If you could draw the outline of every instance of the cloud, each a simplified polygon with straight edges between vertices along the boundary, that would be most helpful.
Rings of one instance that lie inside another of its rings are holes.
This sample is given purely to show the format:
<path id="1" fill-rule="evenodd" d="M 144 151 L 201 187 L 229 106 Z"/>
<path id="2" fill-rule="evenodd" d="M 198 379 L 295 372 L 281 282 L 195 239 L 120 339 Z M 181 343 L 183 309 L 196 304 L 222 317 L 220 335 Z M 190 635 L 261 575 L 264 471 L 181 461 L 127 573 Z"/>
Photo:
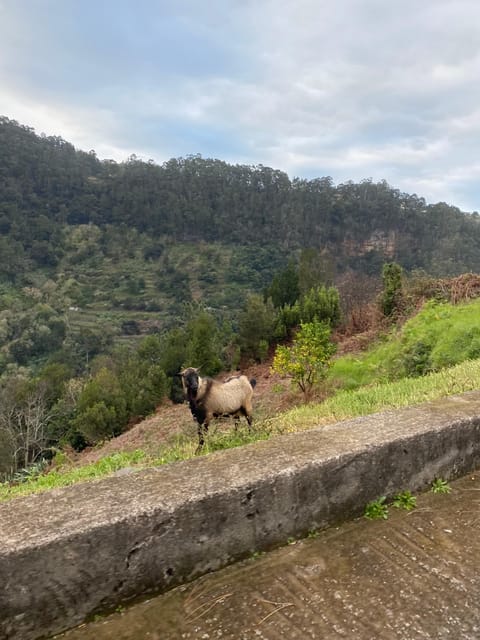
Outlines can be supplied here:
<path id="1" fill-rule="evenodd" d="M 465 209 L 479 209 L 477 153 L 480 133 L 480 6 L 474 0 L 435 0 L 392 2 L 381 0 L 338 0 L 334 3 L 315 0 L 215 0 L 206 5 L 185 0 L 174 3 L 149 0 L 127 1 L 25 0 L 21 3 L 0 3 L 2 54 L 0 61 L 0 112 L 49 134 L 59 134 L 81 148 L 95 148 L 99 156 L 122 160 L 132 153 L 161 162 L 170 157 L 196 153 L 233 162 L 268 165 L 304 177 L 331 175 L 336 182 L 366 178 L 386 179 L 395 187 L 424 196 L 429 200 L 447 200 Z"/>

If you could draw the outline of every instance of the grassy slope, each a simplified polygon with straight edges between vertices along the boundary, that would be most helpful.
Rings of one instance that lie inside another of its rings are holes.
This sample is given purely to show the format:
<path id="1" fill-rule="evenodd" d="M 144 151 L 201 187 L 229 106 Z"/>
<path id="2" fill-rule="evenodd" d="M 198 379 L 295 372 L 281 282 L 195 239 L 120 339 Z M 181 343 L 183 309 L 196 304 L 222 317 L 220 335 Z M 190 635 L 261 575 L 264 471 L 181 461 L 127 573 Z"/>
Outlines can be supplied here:
<path id="1" fill-rule="evenodd" d="M 407 377 L 414 377 L 441 370 L 446 367 L 453 366 L 466 360 L 480 358 L 480 298 L 460 305 L 455 305 L 431 301 L 425 304 L 421 311 L 405 323 L 401 329 L 395 329 L 374 347 L 363 353 L 336 359 L 328 377 L 332 383 L 347 389 L 355 389 L 375 383 L 392 381 Z"/>
<path id="2" fill-rule="evenodd" d="M 210 437 L 202 453 L 207 454 L 212 451 L 244 445 L 254 441 L 267 439 L 276 435 L 302 430 L 388 409 L 405 407 L 475 389 L 480 387 L 480 358 L 419 378 L 408 378 L 389 383 L 379 384 L 356 390 L 341 391 L 321 404 L 315 403 L 299 406 L 270 418 L 257 422 L 253 434 L 244 429 L 235 434 L 232 430 L 215 432 Z M 59 466 L 48 474 L 14 486 L 0 485 L 0 501 L 15 497 L 105 476 L 125 467 L 143 468 L 187 459 L 195 456 L 196 440 L 184 434 L 176 434 L 159 452 L 140 450 L 116 453 L 91 464 L 73 468 Z"/>

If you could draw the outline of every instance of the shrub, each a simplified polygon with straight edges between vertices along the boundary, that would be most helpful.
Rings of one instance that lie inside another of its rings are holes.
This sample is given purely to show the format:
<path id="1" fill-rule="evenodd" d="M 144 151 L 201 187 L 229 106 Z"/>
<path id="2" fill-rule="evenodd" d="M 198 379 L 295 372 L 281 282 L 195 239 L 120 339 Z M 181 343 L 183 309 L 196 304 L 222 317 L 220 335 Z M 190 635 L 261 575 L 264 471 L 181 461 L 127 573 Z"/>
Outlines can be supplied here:
<path id="1" fill-rule="evenodd" d="M 300 300 L 300 316 L 302 322 L 324 322 L 333 327 L 337 326 L 340 322 L 340 302 L 338 290 L 334 287 L 328 287 L 322 286 L 313 288 Z"/>
<path id="2" fill-rule="evenodd" d="M 317 322 L 311 323 L 302 323 L 296 335 L 291 347 L 280 345 L 276 348 L 272 369 L 275 373 L 291 377 L 306 396 L 314 385 L 325 377 L 332 357 L 336 350 L 336 345 L 330 341 L 331 330 L 328 324 Z"/>
<path id="3" fill-rule="evenodd" d="M 239 342 L 242 355 L 249 357 L 261 362 L 266 356 L 266 352 L 265 345 L 269 346 L 274 334 L 274 329 L 276 322 L 276 313 L 270 298 L 265 303 L 260 295 L 252 294 L 247 300 L 244 310 L 241 312 L 239 322 Z"/>
<path id="4" fill-rule="evenodd" d="M 76 416 L 72 425 L 92 444 L 120 434 L 123 430 L 127 421 L 127 404 L 120 384 L 115 374 L 103 367 L 86 385 L 80 395 L 77 406 Z"/>

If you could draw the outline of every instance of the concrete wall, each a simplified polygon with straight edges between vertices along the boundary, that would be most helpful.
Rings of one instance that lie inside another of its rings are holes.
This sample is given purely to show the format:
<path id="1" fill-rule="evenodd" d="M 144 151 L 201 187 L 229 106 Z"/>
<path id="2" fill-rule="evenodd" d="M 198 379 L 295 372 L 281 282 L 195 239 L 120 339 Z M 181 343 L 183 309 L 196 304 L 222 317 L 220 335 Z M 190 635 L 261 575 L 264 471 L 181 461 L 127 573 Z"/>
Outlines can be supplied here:
<path id="1" fill-rule="evenodd" d="M 473 392 L 426 405 L 365 417 L 179 463 L 53 491 L 0 504 L 0 639 L 30 640 L 56 633 L 82 622 L 87 616 L 104 611 L 143 593 L 167 589 L 252 553 L 285 543 L 288 538 L 361 514 L 367 501 L 403 490 L 422 490 L 436 477 L 449 479 L 471 471 L 480 463 L 480 392 Z"/>

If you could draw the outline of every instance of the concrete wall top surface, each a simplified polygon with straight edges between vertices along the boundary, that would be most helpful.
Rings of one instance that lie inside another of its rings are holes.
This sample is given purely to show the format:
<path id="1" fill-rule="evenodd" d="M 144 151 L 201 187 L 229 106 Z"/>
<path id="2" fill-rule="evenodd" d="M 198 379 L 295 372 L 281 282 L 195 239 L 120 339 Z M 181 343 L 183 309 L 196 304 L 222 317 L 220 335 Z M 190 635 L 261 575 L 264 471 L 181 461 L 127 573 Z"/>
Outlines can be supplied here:
<path id="1" fill-rule="evenodd" d="M 0 503 L 0 536 L 2 552 L 48 543 L 51 537 L 66 536 L 124 519 L 127 511 L 130 517 L 139 516 L 159 507 L 167 511 L 174 511 L 180 504 L 219 492 L 223 493 L 226 487 L 239 487 L 257 483 L 260 479 L 278 475 L 294 473 L 296 469 L 312 462 L 327 461 L 380 446 L 396 440 L 404 441 L 453 426 L 458 421 L 464 421 L 480 415 L 480 390 L 415 407 L 370 415 L 282 436 L 250 445 L 159 467 L 100 479 Z"/>

